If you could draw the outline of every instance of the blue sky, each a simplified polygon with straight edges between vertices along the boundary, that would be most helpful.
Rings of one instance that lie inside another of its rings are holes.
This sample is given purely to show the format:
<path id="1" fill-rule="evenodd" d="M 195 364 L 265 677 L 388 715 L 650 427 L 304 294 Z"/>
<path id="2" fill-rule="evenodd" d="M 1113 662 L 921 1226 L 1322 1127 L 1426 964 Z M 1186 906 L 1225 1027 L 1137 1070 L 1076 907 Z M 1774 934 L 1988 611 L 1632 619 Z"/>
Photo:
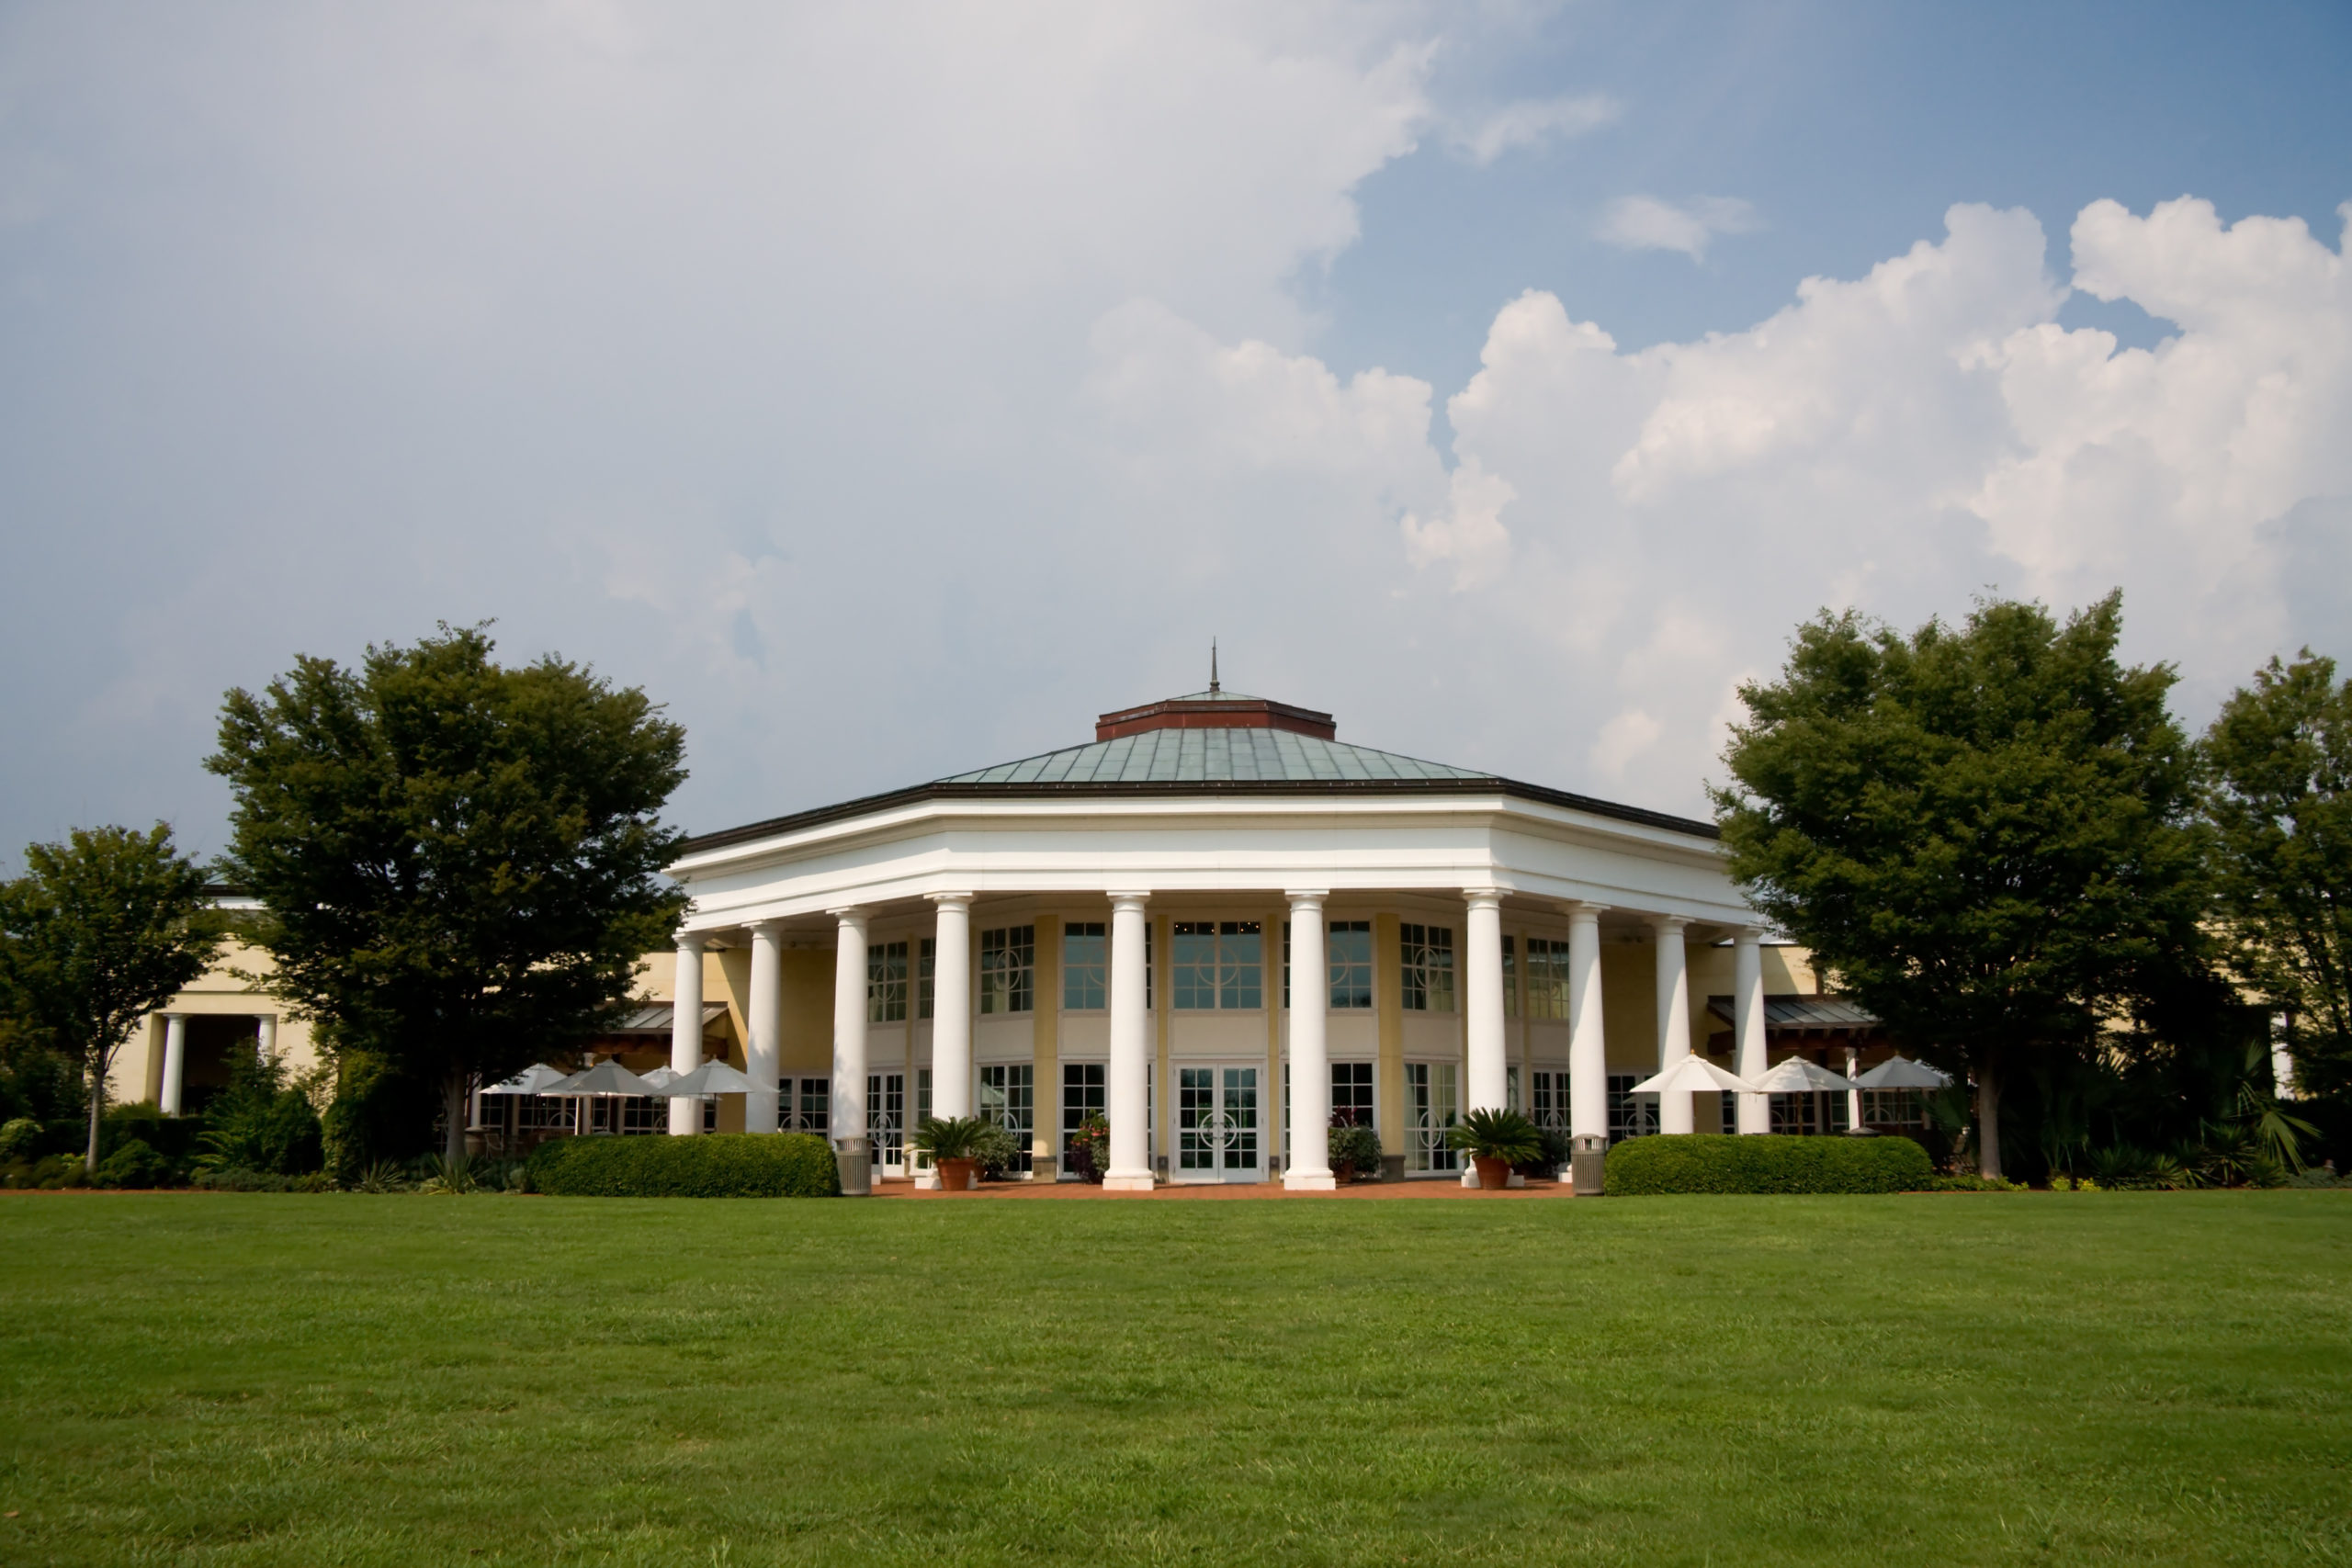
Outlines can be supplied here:
<path id="1" fill-rule="evenodd" d="M 2329 235 L 2352 186 L 2352 8 L 2338 5 L 1987 4 L 1968 6 L 1622 4 L 1574 6 L 1541 15 L 1507 46 L 1462 63 L 1466 96 L 1605 93 L 1624 107 L 1605 129 L 1476 166 L 1436 140 L 1383 167 L 1360 186 L 1363 237 L 1302 286 L 1332 318 L 1318 349 L 1343 369 L 1378 363 L 1456 386 L 1475 371 L 1480 333 L 1499 301 L 1531 286 L 1558 292 L 1631 347 L 1745 328 L 1786 303 L 1795 279 L 1813 274 L 1850 278 L 1936 229 L 1953 201 L 2029 208 L 2055 231 L 2089 201 L 2108 197 L 2139 211 L 2182 194 L 2212 199 L 2224 216 L 2299 216 Z M 1607 204 L 1630 190 L 1736 195 L 1758 208 L 1759 229 L 1719 242 L 1703 264 L 1673 253 L 1620 250 L 1596 237 Z M 2103 326 L 2144 347 L 2164 330 L 2135 307 L 2076 297 L 2062 320 Z"/>
<path id="2" fill-rule="evenodd" d="M 226 800 L 200 768 L 223 689 L 451 622 L 493 619 L 511 656 L 557 649 L 665 700 L 691 734 L 681 822 L 709 829 L 1086 739 L 1092 713 L 1196 686 L 1214 634 L 1231 684 L 1337 712 L 1341 738 L 1676 810 L 1700 811 L 1739 680 L 1771 671 L 1794 624 L 1826 605 L 1915 623 L 1991 588 L 2072 605 L 2122 586 L 2133 657 L 2175 660 L 2192 723 L 2271 650 L 2352 649 L 2352 322 L 2339 206 L 2352 199 L 2352 12 L 2342 6 L 1708 5 L 767 6 L 562 0 L 523 9 L 0 6 L 0 647 L 6 660 L 0 847 L 95 821 L 172 819 L 194 847 L 218 848 Z"/>

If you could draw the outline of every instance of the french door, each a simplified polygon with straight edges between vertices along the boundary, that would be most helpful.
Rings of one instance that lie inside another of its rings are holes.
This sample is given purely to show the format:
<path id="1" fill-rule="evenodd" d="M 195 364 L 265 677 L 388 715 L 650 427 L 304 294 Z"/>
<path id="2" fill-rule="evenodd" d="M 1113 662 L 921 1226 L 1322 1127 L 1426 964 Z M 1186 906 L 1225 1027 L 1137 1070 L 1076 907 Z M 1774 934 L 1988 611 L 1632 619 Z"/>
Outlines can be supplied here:
<path id="1" fill-rule="evenodd" d="M 1450 1141 L 1453 1129 L 1459 1120 L 1458 1072 L 1455 1063 L 1405 1063 L 1405 1075 L 1408 1113 L 1407 1167 L 1408 1172 L 1443 1172 L 1460 1169 L 1459 1158 Z"/>
<path id="2" fill-rule="evenodd" d="M 867 1116 L 875 1165 L 878 1173 L 887 1176 L 905 1175 L 905 1074 L 899 1073 L 869 1074 L 867 1081 Z"/>
<path id="3" fill-rule="evenodd" d="M 1012 1137 L 1018 1151 L 1007 1166 L 1008 1175 L 1027 1175 L 1033 1172 L 1033 1143 L 1035 1128 L 1035 1091 L 1033 1065 L 983 1065 L 978 1070 L 978 1115 L 998 1123 Z"/>
<path id="4" fill-rule="evenodd" d="M 1177 1159 L 1173 1180 L 1254 1182 L 1264 1180 L 1265 1154 L 1261 1118 L 1260 1066 L 1177 1066 Z"/>

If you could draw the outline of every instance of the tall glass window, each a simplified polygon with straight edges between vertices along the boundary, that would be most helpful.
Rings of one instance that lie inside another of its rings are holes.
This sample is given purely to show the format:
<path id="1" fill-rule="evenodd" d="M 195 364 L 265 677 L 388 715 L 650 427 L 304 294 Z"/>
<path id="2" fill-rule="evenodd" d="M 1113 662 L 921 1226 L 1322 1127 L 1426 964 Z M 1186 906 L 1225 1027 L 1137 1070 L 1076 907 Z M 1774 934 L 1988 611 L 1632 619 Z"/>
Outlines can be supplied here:
<path id="1" fill-rule="evenodd" d="M 1408 1010 L 1452 1012 L 1455 1010 L 1453 933 L 1449 928 L 1406 923 L 1400 927 L 1402 967 L 1402 1006 Z"/>
<path id="2" fill-rule="evenodd" d="M 1173 927 L 1173 1007 L 1179 1010 L 1253 1010 L 1262 1007 L 1261 922 L 1251 920 L 1176 921 Z"/>
<path id="3" fill-rule="evenodd" d="M 779 1082 L 779 1129 L 785 1131 L 808 1132 L 824 1134 L 829 1133 L 830 1079 L 819 1077 L 782 1077 Z"/>
<path id="4" fill-rule="evenodd" d="M 935 938 L 922 938 L 919 944 L 918 976 L 918 1020 L 931 1020 L 933 1015 L 934 995 Z"/>
<path id="5" fill-rule="evenodd" d="M 1368 1126 L 1374 1125 L 1374 1064 L 1371 1062 L 1334 1062 L 1330 1064 L 1331 1084 L 1331 1106 L 1335 1125 L 1344 1118 L 1349 1124 Z"/>
<path id="6" fill-rule="evenodd" d="M 1329 1007 L 1334 1010 L 1370 1010 L 1373 1006 L 1373 943 L 1371 920 L 1331 921 L 1327 931 L 1329 953 Z"/>
<path id="7" fill-rule="evenodd" d="M 1408 1063 L 1404 1065 L 1408 1107 L 1408 1168 L 1418 1171 L 1450 1171 L 1459 1169 L 1458 1155 L 1450 1144 L 1451 1130 L 1459 1119 L 1458 1066 L 1450 1063 Z"/>
<path id="8" fill-rule="evenodd" d="M 1066 1175 L 1069 1171 L 1070 1145 L 1090 1115 L 1107 1113 L 1106 1066 L 1097 1063 L 1065 1063 L 1063 1068 L 1061 1115 L 1063 1168 Z"/>
<path id="9" fill-rule="evenodd" d="M 1506 1017 L 1518 1017 L 1521 1010 L 1518 983 L 1518 966 L 1515 938 L 1506 933 L 1501 940 L 1502 983 Z"/>
<path id="10" fill-rule="evenodd" d="M 1643 1074 L 1612 1074 L 1608 1076 L 1609 1135 L 1612 1142 L 1627 1138 L 1652 1135 L 1657 1133 L 1658 1100 L 1656 1095 L 1636 1096 L 1632 1093 L 1634 1085 L 1641 1081 Z"/>
<path id="11" fill-rule="evenodd" d="M 1537 1068 L 1532 1075 L 1532 1100 L 1531 1118 L 1538 1126 L 1564 1133 L 1569 1130 L 1569 1073 Z"/>
<path id="12" fill-rule="evenodd" d="M 1532 937 L 1527 940 L 1527 1017 L 1537 1020 L 1565 1021 L 1569 1017 L 1568 996 L 1568 942 Z"/>
<path id="13" fill-rule="evenodd" d="M 1329 984 L 1328 1007 L 1332 1010 L 1369 1010 L 1374 1006 L 1372 987 L 1373 961 L 1370 920 L 1335 920 L 1326 923 Z M 1283 922 L 1283 1006 L 1291 1007 L 1292 923 Z"/>
<path id="14" fill-rule="evenodd" d="M 1033 1172 L 1034 1102 L 1034 1068 L 1032 1065 L 983 1065 L 978 1070 L 978 1116 L 996 1122 L 1012 1134 L 1019 1151 L 1007 1165 L 1008 1172 L 1027 1173 Z"/>
<path id="15" fill-rule="evenodd" d="M 868 990 L 867 1019 L 869 1023 L 899 1022 L 907 1020 L 909 942 L 903 941 L 867 945 Z"/>
<path id="16" fill-rule="evenodd" d="M 1067 1010 L 1091 1010 L 1107 1009 L 1107 940 L 1103 922 L 1069 922 L 1065 927 L 1062 960 L 1063 989 L 1062 1007 Z"/>
<path id="17" fill-rule="evenodd" d="M 984 1015 L 1021 1013 L 1034 1010 L 1035 927 L 1026 925 L 983 931 L 980 938 L 979 1012 Z"/>

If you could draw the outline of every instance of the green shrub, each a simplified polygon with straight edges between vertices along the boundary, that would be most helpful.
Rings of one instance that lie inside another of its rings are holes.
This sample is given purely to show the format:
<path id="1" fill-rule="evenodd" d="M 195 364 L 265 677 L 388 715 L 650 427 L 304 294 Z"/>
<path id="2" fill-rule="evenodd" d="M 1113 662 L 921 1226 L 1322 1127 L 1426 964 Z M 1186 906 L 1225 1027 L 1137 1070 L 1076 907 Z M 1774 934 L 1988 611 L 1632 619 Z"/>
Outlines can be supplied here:
<path id="1" fill-rule="evenodd" d="M 1382 1174 L 1382 1148 L 1375 1127 L 1351 1122 L 1330 1128 L 1328 1136 L 1328 1160 L 1335 1170 L 1341 1164 L 1350 1164 L 1359 1179 L 1376 1180 Z"/>
<path id="2" fill-rule="evenodd" d="M 2023 1192 L 2032 1190 L 2028 1184 L 2010 1180 L 2001 1177 L 1986 1177 L 1972 1171 L 1933 1175 L 1925 1187 L 1925 1190 L 1943 1192 L 1965 1191 L 1972 1192 Z M 2094 1183 L 2092 1190 L 2100 1190 Z"/>
<path id="3" fill-rule="evenodd" d="M 1927 1189 L 1934 1173 L 1924 1147 L 1905 1137 L 1827 1137 L 1702 1134 L 1639 1137 L 1617 1143 L 1606 1155 L 1605 1191 L 1611 1195 L 1726 1193 L 1857 1194 L 1894 1192 Z"/>
<path id="4" fill-rule="evenodd" d="M 47 1156 L 35 1163 L 29 1173 L 29 1185 L 43 1190 L 55 1190 L 79 1188 L 90 1185 L 82 1154 L 59 1153 Z"/>
<path id="5" fill-rule="evenodd" d="M 539 1145 L 528 1160 L 527 1176 L 532 1190 L 553 1195 L 628 1197 L 809 1197 L 840 1195 L 839 1173 L 833 1152 L 824 1137 L 809 1134 L 564 1137 Z"/>
<path id="6" fill-rule="evenodd" d="M 175 1174 L 172 1162 L 143 1140 L 129 1136 L 99 1165 L 95 1177 L 99 1185 L 115 1188 L 147 1189 L 171 1184 Z"/>
<path id="7" fill-rule="evenodd" d="M 972 1156 L 978 1162 L 982 1179 L 1000 1180 L 1006 1179 L 1025 1148 L 1011 1131 L 994 1121 L 986 1121 L 975 1141 Z"/>
<path id="8" fill-rule="evenodd" d="M 29 1117 L 17 1117 L 0 1126 L 0 1161 L 12 1161 L 31 1157 L 36 1154 L 42 1136 L 42 1128 L 38 1121 Z"/>
<path id="9" fill-rule="evenodd" d="M 202 1116 L 166 1117 L 153 1101 L 143 1101 L 111 1107 L 105 1112 L 101 1128 L 101 1164 L 124 1144 L 134 1139 L 150 1146 L 163 1160 L 165 1168 L 152 1186 L 184 1186 L 201 1147 L 208 1123 Z"/>

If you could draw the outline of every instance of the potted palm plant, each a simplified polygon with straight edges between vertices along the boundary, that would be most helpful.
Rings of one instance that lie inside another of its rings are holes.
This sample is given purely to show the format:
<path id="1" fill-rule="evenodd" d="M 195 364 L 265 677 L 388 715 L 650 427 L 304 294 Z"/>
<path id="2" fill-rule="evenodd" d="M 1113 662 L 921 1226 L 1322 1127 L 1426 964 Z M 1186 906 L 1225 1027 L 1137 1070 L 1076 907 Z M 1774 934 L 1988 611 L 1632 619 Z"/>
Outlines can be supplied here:
<path id="1" fill-rule="evenodd" d="M 983 1143 L 993 1124 L 977 1116 L 947 1118 L 926 1118 L 918 1128 L 914 1137 L 915 1149 L 930 1156 L 944 1190 L 957 1191 L 972 1190 Z"/>
<path id="2" fill-rule="evenodd" d="M 1448 1138 L 1453 1148 L 1471 1155 L 1482 1190 L 1506 1189 L 1513 1167 L 1538 1158 L 1544 1150 L 1541 1132 L 1526 1116 L 1510 1110 L 1478 1110 L 1468 1112 L 1452 1130 Z"/>

